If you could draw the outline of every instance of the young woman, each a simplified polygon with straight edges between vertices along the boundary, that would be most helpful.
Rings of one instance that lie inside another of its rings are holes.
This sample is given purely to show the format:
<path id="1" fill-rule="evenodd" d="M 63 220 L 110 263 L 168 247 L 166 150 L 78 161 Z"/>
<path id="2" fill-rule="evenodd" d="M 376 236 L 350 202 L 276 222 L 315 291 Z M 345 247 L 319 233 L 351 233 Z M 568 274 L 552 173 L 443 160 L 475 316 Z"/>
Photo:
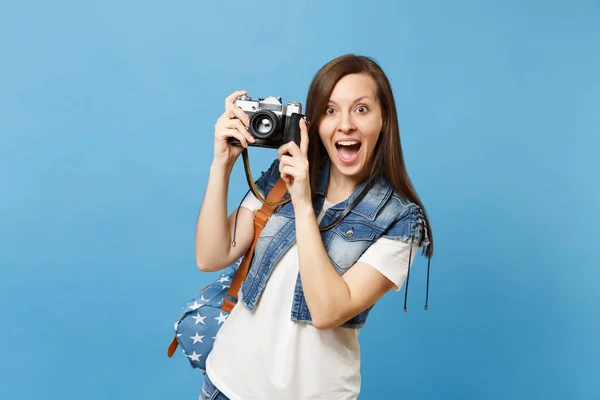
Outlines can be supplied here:
<path id="1" fill-rule="evenodd" d="M 292 200 L 273 214 L 258 239 L 250 270 L 239 294 L 239 300 L 219 332 L 207 361 L 206 377 L 200 398 L 242 400 L 261 399 L 357 399 L 361 383 L 358 332 L 365 325 L 370 308 L 389 290 L 400 290 L 418 248 L 423 246 L 426 257 L 433 255 L 433 240 L 427 216 L 407 173 L 402 153 L 395 104 L 389 81 L 381 69 L 373 60 L 362 56 L 346 55 L 330 61 L 316 75 L 310 87 L 306 103 L 306 117 L 312 123 L 300 122 L 301 143 L 288 142 L 278 149 L 278 157 L 255 184 L 264 197 L 281 177 Z M 215 125 L 214 157 L 207 189 L 198 220 L 196 235 L 196 257 L 198 268 L 203 271 L 216 271 L 227 267 L 245 253 L 253 239 L 253 213 L 263 204 L 251 193 L 242 201 L 237 220 L 236 245 L 232 246 L 235 211 L 228 219 L 226 207 L 229 176 L 237 157 L 254 140 L 247 130 L 249 117 L 232 103 L 245 91 L 237 91 L 226 99 L 224 112 Z M 228 138 L 237 138 L 243 146 L 229 145 Z M 333 227 L 323 229 L 337 221 Z"/>

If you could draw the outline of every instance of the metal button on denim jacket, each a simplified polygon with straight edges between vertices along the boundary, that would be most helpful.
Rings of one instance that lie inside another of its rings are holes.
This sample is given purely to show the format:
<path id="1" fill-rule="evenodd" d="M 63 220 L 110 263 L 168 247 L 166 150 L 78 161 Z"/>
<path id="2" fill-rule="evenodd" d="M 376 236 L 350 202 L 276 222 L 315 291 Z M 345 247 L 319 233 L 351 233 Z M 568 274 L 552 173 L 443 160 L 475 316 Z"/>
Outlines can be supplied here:
<path id="1" fill-rule="evenodd" d="M 338 274 L 342 274 L 356 263 L 365 250 L 381 236 L 400 240 L 410 243 L 418 243 L 420 247 L 426 247 L 429 242 L 425 221 L 420 207 L 397 194 L 385 179 L 381 179 L 372 186 L 367 194 L 342 220 L 331 229 L 321 232 L 323 242 L 332 263 Z M 279 210 L 274 213 L 262 231 L 256 244 L 254 256 L 246 279 L 241 288 L 241 301 L 250 311 L 256 306 L 275 265 L 296 240 L 294 213 L 292 202 L 288 202 Z M 311 316 L 303 292 L 299 273 L 296 283 L 291 313 L 291 320 L 311 323 Z M 267 195 L 279 178 L 279 161 L 275 160 L 270 167 L 257 181 L 257 186 L 263 195 Z M 321 227 L 326 226 L 333 222 L 362 190 L 366 182 L 363 182 L 347 200 L 328 209 L 320 222 Z M 329 161 L 320 172 L 313 206 L 317 215 L 321 210 L 324 202 L 329 172 Z M 348 328 L 363 328 L 372 306 L 341 325 Z"/>

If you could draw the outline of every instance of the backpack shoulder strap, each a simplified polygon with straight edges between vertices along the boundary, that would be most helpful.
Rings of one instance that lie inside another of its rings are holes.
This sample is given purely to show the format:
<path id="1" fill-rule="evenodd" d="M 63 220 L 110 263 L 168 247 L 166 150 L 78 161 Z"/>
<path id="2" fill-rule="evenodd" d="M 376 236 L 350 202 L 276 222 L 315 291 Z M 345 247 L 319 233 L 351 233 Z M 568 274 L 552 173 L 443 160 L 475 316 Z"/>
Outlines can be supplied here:
<path id="1" fill-rule="evenodd" d="M 254 238 L 235 275 L 227 294 L 224 299 L 221 309 L 226 312 L 230 313 L 236 303 L 230 300 L 229 296 L 237 301 L 237 296 L 242 284 L 245 280 L 253 257 L 255 246 L 262 230 L 278 204 L 272 204 L 280 201 L 285 196 L 287 189 L 285 182 L 279 179 L 267 196 L 267 202 L 263 203 L 262 208 L 256 211 L 254 215 Z"/>

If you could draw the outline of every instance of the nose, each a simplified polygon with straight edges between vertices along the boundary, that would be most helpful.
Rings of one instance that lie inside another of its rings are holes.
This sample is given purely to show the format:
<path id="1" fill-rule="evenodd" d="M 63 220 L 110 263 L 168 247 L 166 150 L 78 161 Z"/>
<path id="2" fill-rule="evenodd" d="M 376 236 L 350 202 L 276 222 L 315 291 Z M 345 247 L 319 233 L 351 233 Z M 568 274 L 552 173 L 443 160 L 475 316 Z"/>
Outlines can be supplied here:
<path id="1" fill-rule="evenodd" d="M 353 122 L 351 113 L 345 112 L 341 113 L 340 114 L 340 118 L 338 126 L 338 130 L 345 133 L 349 133 L 356 129 Z"/>

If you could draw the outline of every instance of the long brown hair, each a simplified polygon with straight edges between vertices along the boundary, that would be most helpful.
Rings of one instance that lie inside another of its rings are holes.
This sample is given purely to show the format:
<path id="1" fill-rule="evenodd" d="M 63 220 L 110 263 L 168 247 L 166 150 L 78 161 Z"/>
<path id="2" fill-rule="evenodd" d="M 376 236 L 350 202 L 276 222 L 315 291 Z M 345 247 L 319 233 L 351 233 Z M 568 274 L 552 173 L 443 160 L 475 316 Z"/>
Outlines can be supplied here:
<path id="1" fill-rule="evenodd" d="M 337 82 L 346 75 L 353 74 L 367 74 L 373 78 L 377 85 L 378 100 L 382 111 L 383 127 L 376 148 L 370 176 L 375 181 L 383 176 L 399 194 L 421 207 L 428 231 L 430 243 L 423 253 L 428 257 L 433 256 L 433 237 L 429 220 L 425 208 L 412 184 L 405 165 L 401 144 L 399 126 L 394 98 L 389 80 L 379 65 L 372 58 L 351 54 L 347 54 L 334 59 L 322 67 L 314 77 L 308 92 L 306 103 L 306 117 L 311 123 L 309 127 L 309 147 L 308 152 L 310 180 L 312 192 L 316 193 L 316 188 L 318 173 L 329 157 L 319 137 L 318 129 L 320 121 L 324 115 L 330 97 Z"/>

